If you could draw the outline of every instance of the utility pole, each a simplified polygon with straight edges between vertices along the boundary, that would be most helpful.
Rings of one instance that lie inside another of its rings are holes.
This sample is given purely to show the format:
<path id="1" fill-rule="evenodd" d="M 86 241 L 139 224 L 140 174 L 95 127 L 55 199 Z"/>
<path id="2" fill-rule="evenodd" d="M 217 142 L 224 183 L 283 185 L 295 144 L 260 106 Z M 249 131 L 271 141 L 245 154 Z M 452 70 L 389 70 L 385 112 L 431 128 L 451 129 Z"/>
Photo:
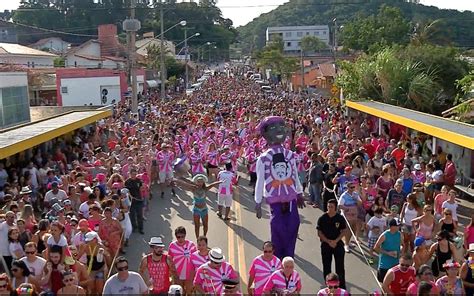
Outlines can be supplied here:
<path id="1" fill-rule="evenodd" d="M 188 87 L 188 81 L 189 77 L 188 68 L 188 51 L 187 36 L 187 32 L 188 28 L 186 27 L 184 27 L 184 35 L 185 41 L 184 39 L 185 53 L 185 89 L 189 88 Z"/>
<path id="2" fill-rule="evenodd" d="M 128 67 L 129 81 L 131 88 L 132 93 L 131 96 L 132 105 L 131 107 L 132 113 L 138 113 L 138 107 L 137 84 L 137 79 L 135 65 L 135 51 L 136 47 L 135 43 L 136 39 L 136 32 L 141 29 L 141 25 L 139 21 L 135 19 L 135 14 L 136 0 L 132 0 L 130 8 L 130 18 L 125 20 L 123 23 L 123 29 L 127 32 L 128 38 L 127 37 L 128 45 Z"/>
<path id="3" fill-rule="evenodd" d="M 165 100 L 166 98 L 165 86 L 166 80 L 166 71 L 164 53 L 164 21 L 163 4 L 163 0 L 160 0 L 160 28 L 161 32 L 160 43 L 160 68 L 161 90 L 161 96 L 162 100 Z"/>
<path id="4" fill-rule="evenodd" d="M 305 69 L 304 64 L 304 60 L 303 49 L 300 45 L 301 59 L 301 71 L 302 81 L 301 79 L 302 84 L 301 89 L 303 90 L 305 86 L 305 82 L 304 75 L 305 74 L 304 67 Z"/>
<path id="5" fill-rule="evenodd" d="M 336 64 L 336 60 L 337 44 L 337 18 L 334 18 L 333 20 L 334 26 L 333 43 L 334 48 L 333 49 L 334 64 Z"/>

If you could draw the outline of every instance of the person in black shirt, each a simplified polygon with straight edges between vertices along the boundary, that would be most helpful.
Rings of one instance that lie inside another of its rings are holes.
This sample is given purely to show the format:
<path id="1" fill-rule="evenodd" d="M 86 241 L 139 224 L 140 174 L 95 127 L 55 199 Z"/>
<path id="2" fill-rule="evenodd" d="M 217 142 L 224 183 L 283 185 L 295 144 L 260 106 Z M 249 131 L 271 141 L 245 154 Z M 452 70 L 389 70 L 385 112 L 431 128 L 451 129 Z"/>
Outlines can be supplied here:
<path id="1" fill-rule="evenodd" d="M 331 272 L 332 258 L 334 255 L 336 273 L 339 277 L 340 281 L 339 287 L 345 289 L 345 276 L 344 259 L 345 253 L 344 248 L 344 244 L 341 240 L 347 230 L 347 226 L 345 218 L 337 212 L 337 203 L 336 199 L 330 199 L 327 204 L 327 212 L 325 213 L 318 219 L 317 224 L 318 235 L 321 242 L 321 252 L 323 267 L 323 273 L 325 278 Z"/>
<path id="2" fill-rule="evenodd" d="M 137 170 L 134 168 L 130 168 L 130 176 L 125 182 L 125 186 L 129 191 L 132 201 L 130 209 L 130 217 L 133 229 L 135 232 L 138 228 L 139 233 L 144 234 L 143 227 L 143 211 L 144 201 L 141 195 L 141 188 L 143 184 L 141 180 L 137 178 Z"/>
<path id="3" fill-rule="evenodd" d="M 324 172 L 323 181 L 323 206 L 322 210 L 327 212 L 327 204 L 329 200 L 337 198 L 335 196 L 334 190 L 335 186 L 335 185 L 332 181 L 336 175 L 337 173 L 335 164 L 332 163 L 328 165 L 328 170 L 325 174 Z"/>

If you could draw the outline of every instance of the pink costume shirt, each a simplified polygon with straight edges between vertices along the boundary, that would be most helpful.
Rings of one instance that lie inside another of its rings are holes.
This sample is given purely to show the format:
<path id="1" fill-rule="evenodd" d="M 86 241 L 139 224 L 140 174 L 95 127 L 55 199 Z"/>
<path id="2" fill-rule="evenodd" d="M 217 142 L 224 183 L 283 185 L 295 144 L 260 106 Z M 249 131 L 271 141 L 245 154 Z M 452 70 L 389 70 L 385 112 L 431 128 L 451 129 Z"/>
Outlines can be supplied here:
<path id="1" fill-rule="evenodd" d="M 221 295 L 224 289 L 223 288 L 222 280 L 229 279 L 236 279 L 238 276 L 231 265 L 224 261 L 218 269 L 211 268 L 208 262 L 198 268 L 193 282 L 195 286 L 200 286 L 205 293 L 215 295 Z"/>
<path id="2" fill-rule="evenodd" d="M 214 166 L 218 166 L 218 152 L 215 150 L 211 151 L 208 151 L 206 154 L 206 158 L 208 163 Z"/>
<path id="3" fill-rule="evenodd" d="M 199 249 L 191 254 L 191 261 L 195 270 L 196 270 L 202 265 L 209 261 L 209 255 L 207 255 L 203 256 L 199 254 Z"/>
<path id="4" fill-rule="evenodd" d="M 250 276 L 253 276 L 254 278 L 255 295 L 263 295 L 263 289 L 270 277 L 274 272 L 281 269 L 282 265 L 280 259 L 275 256 L 269 261 L 263 260 L 263 255 L 258 255 L 252 262 L 249 272 Z"/>
<path id="5" fill-rule="evenodd" d="M 294 270 L 290 277 L 285 277 L 283 270 L 278 270 L 273 273 L 268 280 L 263 289 L 263 293 L 267 293 L 275 289 L 278 291 L 286 291 L 289 293 L 294 293 L 301 290 L 302 286 L 301 285 L 301 280 L 298 272 Z"/>
<path id="6" fill-rule="evenodd" d="M 159 166 L 160 171 L 163 172 L 171 172 L 172 170 L 172 164 L 175 158 L 175 154 L 173 152 L 165 151 L 159 151 L 156 156 Z"/>
<path id="7" fill-rule="evenodd" d="M 232 195 L 233 191 L 233 187 L 237 182 L 237 178 L 236 174 L 230 171 L 219 171 L 217 179 L 223 182 L 219 184 L 218 191 L 219 195 Z"/>
<path id="8" fill-rule="evenodd" d="M 183 246 L 178 245 L 177 241 L 172 242 L 169 247 L 169 251 L 168 252 L 171 257 L 176 268 L 176 271 L 178 275 L 180 280 L 184 280 L 189 279 L 191 270 L 193 269 L 193 265 L 191 261 L 191 254 L 197 250 L 195 244 L 191 241 L 186 240 Z"/>
<path id="9" fill-rule="evenodd" d="M 191 164 L 191 171 L 193 175 L 198 174 L 205 174 L 206 171 L 204 165 L 205 160 L 204 159 L 204 155 L 199 151 L 197 152 L 193 151 L 190 156 Z"/>

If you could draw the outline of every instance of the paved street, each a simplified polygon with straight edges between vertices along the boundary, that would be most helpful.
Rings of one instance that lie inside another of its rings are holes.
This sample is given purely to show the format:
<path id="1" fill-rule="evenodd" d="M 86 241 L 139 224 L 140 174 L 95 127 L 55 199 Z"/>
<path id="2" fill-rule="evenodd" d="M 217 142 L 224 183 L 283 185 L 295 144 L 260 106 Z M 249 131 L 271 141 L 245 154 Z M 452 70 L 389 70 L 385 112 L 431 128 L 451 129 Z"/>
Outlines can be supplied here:
<path id="1" fill-rule="evenodd" d="M 220 247 L 224 250 L 227 260 L 240 272 L 242 287 L 242 291 L 246 292 L 247 287 L 248 273 L 252 259 L 259 254 L 263 242 L 270 239 L 269 216 L 267 210 L 261 220 L 256 219 L 254 212 L 254 201 L 248 186 L 248 180 L 241 174 L 240 183 L 240 194 L 235 197 L 232 210 L 232 220 L 227 224 L 216 216 L 217 202 L 215 190 L 208 194 L 209 218 L 209 247 Z M 190 193 L 177 190 L 178 198 L 171 199 L 169 194 L 163 200 L 158 196 L 152 200 L 145 227 L 145 236 L 133 232 L 127 252 L 127 256 L 131 261 L 132 269 L 137 270 L 142 253 L 148 252 L 147 242 L 151 236 L 163 235 L 166 245 L 172 240 L 174 228 L 181 225 L 186 227 L 189 239 L 195 240 L 191 209 L 192 203 Z M 295 261 L 302 278 L 303 294 L 314 294 L 324 282 L 322 272 L 322 266 L 319 240 L 317 236 L 315 227 L 317 219 L 323 213 L 318 209 L 308 207 L 300 211 L 301 223 Z M 378 287 L 370 268 L 364 263 L 363 258 L 358 251 L 354 251 L 346 256 L 345 262 L 347 286 L 352 294 L 367 294 L 372 292 Z"/>

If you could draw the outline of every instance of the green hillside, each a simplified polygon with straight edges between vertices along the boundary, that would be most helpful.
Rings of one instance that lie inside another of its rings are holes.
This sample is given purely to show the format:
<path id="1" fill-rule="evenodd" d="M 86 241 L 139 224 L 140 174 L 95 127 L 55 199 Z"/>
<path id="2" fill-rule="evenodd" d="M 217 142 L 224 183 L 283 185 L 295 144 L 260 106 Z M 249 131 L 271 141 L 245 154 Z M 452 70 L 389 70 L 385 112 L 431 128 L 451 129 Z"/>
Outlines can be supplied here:
<path id="1" fill-rule="evenodd" d="M 269 13 L 263 14 L 248 24 L 237 28 L 242 46 L 250 51 L 256 48 L 261 48 L 265 43 L 265 32 L 267 27 L 272 26 L 317 25 L 328 24 L 332 30 L 333 25 L 332 20 L 336 17 L 338 25 L 342 25 L 359 15 L 367 15 L 377 14 L 381 6 L 385 4 L 399 8 L 406 19 L 411 20 L 413 26 L 417 23 L 424 23 L 438 19 L 441 19 L 443 23 L 443 31 L 455 46 L 466 48 L 474 48 L 474 12 L 468 11 L 462 12 L 455 10 L 442 10 L 435 7 L 409 3 L 403 0 L 293 0 L 280 6 Z"/>

